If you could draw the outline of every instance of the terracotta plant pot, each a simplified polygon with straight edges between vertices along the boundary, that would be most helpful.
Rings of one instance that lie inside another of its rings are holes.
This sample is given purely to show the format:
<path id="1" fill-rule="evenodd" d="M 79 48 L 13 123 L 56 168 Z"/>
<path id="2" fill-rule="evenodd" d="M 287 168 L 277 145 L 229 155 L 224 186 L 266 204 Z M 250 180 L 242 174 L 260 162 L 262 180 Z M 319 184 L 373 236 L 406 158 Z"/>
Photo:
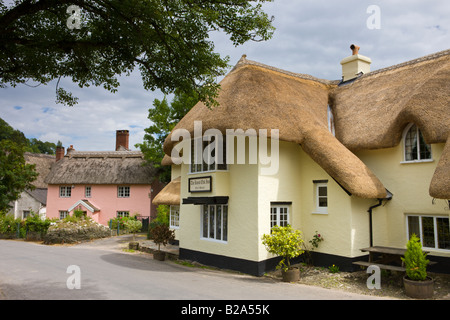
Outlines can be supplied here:
<path id="1" fill-rule="evenodd" d="M 286 271 L 283 271 L 282 269 L 282 278 L 283 282 L 296 282 L 299 280 L 300 276 L 300 272 L 298 268 L 292 267 L 294 268 L 291 268 Z"/>
<path id="2" fill-rule="evenodd" d="M 159 261 L 163 261 L 165 260 L 165 256 L 166 256 L 165 252 L 160 251 L 158 250 L 159 251 L 154 251 L 153 253 L 153 257 L 154 259 Z"/>
<path id="3" fill-rule="evenodd" d="M 405 294 L 409 297 L 419 299 L 425 299 L 433 297 L 434 285 L 434 281 L 431 277 L 427 277 L 426 280 L 422 281 L 411 280 L 405 275 L 403 279 L 405 290 Z"/>

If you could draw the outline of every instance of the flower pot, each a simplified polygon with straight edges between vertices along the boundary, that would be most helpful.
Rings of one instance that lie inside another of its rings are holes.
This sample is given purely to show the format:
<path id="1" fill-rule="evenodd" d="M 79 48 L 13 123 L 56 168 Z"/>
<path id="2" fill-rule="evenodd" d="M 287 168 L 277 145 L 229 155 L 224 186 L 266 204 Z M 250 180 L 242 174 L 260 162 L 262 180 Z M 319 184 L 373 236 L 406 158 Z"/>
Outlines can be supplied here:
<path id="1" fill-rule="evenodd" d="M 424 281 L 411 280 L 405 275 L 403 279 L 405 290 L 405 294 L 409 297 L 419 299 L 425 299 L 433 297 L 434 285 L 434 281 L 431 277 L 427 277 Z"/>
<path id="2" fill-rule="evenodd" d="M 298 268 L 292 267 L 294 268 L 291 268 L 286 271 L 282 270 L 282 278 L 283 282 L 296 282 L 299 280 L 300 276 L 300 272 Z"/>
<path id="3" fill-rule="evenodd" d="M 133 241 L 134 242 L 129 242 L 129 249 L 132 250 L 139 250 L 139 242 Z"/>
<path id="4" fill-rule="evenodd" d="M 153 257 L 154 259 L 159 261 L 163 261 L 165 260 L 165 256 L 166 256 L 165 252 L 160 251 L 158 250 L 159 251 L 154 251 L 153 253 Z"/>

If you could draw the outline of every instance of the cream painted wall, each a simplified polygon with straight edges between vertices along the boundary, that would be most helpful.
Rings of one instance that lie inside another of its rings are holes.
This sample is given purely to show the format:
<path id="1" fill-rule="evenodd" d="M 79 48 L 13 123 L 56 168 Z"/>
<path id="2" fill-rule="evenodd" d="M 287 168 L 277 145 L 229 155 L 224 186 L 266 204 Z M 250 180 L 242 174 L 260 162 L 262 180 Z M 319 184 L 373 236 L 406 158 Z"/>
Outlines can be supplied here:
<path id="1" fill-rule="evenodd" d="M 278 174 L 270 176 L 261 175 L 261 165 L 238 164 L 230 165 L 227 172 L 212 172 L 193 174 L 188 173 L 188 165 L 180 165 L 181 183 L 181 198 L 192 196 L 229 196 L 228 217 L 228 242 L 223 242 L 201 239 L 201 207 L 194 205 L 181 205 L 180 214 L 180 229 L 176 231 L 180 241 L 180 247 L 192 250 L 255 261 L 261 261 L 272 257 L 261 243 L 261 236 L 270 232 L 270 202 L 292 202 L 290 209 L 290 222 L 293 227 L 302 231 L 305 244 L 311 246 L 308 242 L 317 231 L 325 239 L 315 251 L 346 257 L 354 257 L 365 255 L 359 250 L 370 245 L 368 208 L 378 203 L 377 199 L 364 199 L 350 196 L 318 165 L 297 144 L 280 141 L 279 149 L 280 159 Z M 434 162 L 427 163 L 402 164 L 402 146 L 383 150 L 361 151 L 356 153 L 380 179 L 393 194 L 394 198 L 373 210 L 374 245 L 404 247 L 406 243 L 406 214 L 412 213 L 449 215 L 444 206 L 432 205 L 432 199 L 428 194 L 428 187 L 443 148 L 442 144 L 432 146 Z M 314 180 L 328 180 L 328 214 L 317 213 Z M 188 178 L 211 175 L 213 180 L 212 192 L 188 194 Z M 174 179 L 179 174 L 173 174 Z"/>
<path id="2" fill-rule="evenodd" d="M 429 194 L 429 186 L 438 162 L 443 151 L 444 144 L 432 144 L 432 162 L 403 163 L 403 147 L 400 143 L 397 147 L 387 149 L 359 151 L 355 154 L 366 163 L 366 164 L 383 183 L 388 190 L 393 193 L 393 198 L 382 207 L 374 209 L 373 215 L 374 219 L 374 245 L 380 245 L 398 247 L 405 247 L 408 239 L 407 233 L 406 216 L 409 214 L 416 214 L 449 216 L 449 210 L 447 210 L 445 200 L 436 199 L 433 205 L 433 199 Z M 432 251 L 433 254 L 446 256 L 450 256 L 450 252 Z"/>

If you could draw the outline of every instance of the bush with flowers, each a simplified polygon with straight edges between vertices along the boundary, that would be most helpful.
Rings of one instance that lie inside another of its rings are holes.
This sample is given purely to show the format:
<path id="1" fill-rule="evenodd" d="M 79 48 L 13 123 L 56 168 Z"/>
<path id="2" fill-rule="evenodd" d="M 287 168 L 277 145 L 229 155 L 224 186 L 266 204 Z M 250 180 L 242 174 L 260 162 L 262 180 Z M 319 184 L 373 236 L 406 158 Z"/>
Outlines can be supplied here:
<path id="1" fill-rule="evenodd" d="M 73 243 L 100 238 L 103 238 L 111 236 L 111 232 L 109 228 L 103 225 L 98 223 L 89 217 L 76 217 L 73 216 L 51 223 L 44 238 L 44 244 L 69 243 Z"/>

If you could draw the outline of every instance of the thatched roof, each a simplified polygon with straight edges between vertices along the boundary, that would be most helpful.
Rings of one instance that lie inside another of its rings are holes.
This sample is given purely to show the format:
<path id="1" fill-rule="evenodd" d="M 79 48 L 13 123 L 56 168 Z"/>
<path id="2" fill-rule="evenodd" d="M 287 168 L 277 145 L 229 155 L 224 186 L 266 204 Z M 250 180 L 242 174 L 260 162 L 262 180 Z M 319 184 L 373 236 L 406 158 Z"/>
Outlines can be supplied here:
<path id="1" fill-rule="evenodd" d="M 161 190 L 155 197 L 152 202 L 155 205 L 180 205 L 181 180 L 181 177 L 176 177 L 178 178 L 174 179 Z"/>
<path id="2" fill-rule="evenodd" d="M 202 121 L 203 131 L 211 128 L 220 129 L 224 134 L 226 129 L 279 129 L 279 139 L 300 144 L 306 153 L 350 193 L 365 198 L 386 198 L 387 192 L 381 181 L 350 150 L 383 148 L 398 145 L 405 127 L 409 122 L 415 122 L 422 131 L 428 143 L 446 142 L 450 134 L 450 114 L 449 106 L 450 84 L 450 49 L 436 54 L 364 75 L 350 83 L 340 86 L 338 81 L 328 81 L 301 74 L 297 74 L 281 70 L 242 58 L 235 67 L 221 82 L 221 89 L 218 99 L 220 106 L 209 110 L 201 101 L 178 123 L 174 130 L 181 128 L 186 129 L 193 135 L 194 121 Z M 446 147 L 432 181 L 430 193 L 433 197 L 450 198 L 448 161 L 450 148 Z M 336 138 L 329 132 L 327 120 L 327 104 L 332 107 L 335 122 Z M 170 155 L 173 145 L 170 134 L 164 144 L 165 155 Z M 164 163 L 169 164 L 171 160 L 166 157 Z"/>
<path id="3" fill-rule="evenodd" d="M 40 154 L 25 152 L 24 156 L 26 163 L 31 164 L 35 164 L 35 171 L 39 174 L 36 180 L 32 184 L 37 188 L 47 188 L 47 185 L 44 180 L 47 175 L 50 171 L 52 166 L 55 162 L 55 156 L 51 155 L 44 154 Z"/>
<path id="4" fill-rule="evenodd" d="M 156 172 L 154 168 L 144 164 L 143 153 L 136 151 L 86 152 L 80 151 L 70 151 L 64 158 L 55 163 L 46 179 L 47 184 L 150 184 L 154 181 Z"/>

